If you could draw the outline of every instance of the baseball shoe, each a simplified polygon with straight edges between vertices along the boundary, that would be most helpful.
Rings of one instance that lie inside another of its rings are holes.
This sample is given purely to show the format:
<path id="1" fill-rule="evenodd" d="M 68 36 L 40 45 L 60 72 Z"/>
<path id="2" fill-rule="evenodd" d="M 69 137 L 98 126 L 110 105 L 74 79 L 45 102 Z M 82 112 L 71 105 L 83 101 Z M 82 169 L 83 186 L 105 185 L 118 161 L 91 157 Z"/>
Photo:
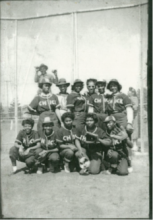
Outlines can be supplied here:
<path id="1" fill-rule="evenodd" d="M 89 175 L 89 171 L 86 169 L 87 170 L 83 169 L 81 170 L 80 170 L 79 174 L 82 175 Z"/>
<path id="2" fill-rule="evenodd" d="M 70 171 L 69 164 L 67 163 L 65 164 L 64 165 L 64 169 L 66 173 L 70 173 Z"/>
<path id="3" fill-rule="evenodd" d="M 13 166 L 13 173 L 14 175 L 17 171 L 17 166 Z"/>
<path id="4" fill-rule="evenodd" d="M 107 175 L 111 175 L 111 172 L 109 170 L 105 170 L 100 173 Z"/>
<path id="5" fill-rule="evenodd" d="M 43 172 L 43 167 L 38 167 L 37 174 L 42 174 Z"/>
<path id="6" fill-rule="evenodd" d="M 128 172 L 131 173 L 133 172 L 133 167 L 128 167 Z"/>

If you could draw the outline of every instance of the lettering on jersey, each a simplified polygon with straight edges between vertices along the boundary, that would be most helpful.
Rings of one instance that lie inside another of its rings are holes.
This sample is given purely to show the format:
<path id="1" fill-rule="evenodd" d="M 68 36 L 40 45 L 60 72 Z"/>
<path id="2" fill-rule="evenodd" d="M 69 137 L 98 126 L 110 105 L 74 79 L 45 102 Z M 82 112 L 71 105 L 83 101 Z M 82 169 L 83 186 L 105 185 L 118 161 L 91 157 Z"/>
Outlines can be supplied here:
<path id="1" fill-rule="evenodd" d="M 73 138 L 73 141 L 76 137 L 76 135 L 72 135 L 72 138 L 69 134 L 69 136 L 63 136 L 63 140 L 66 141 L 71 141 Z"/>
<path id="2" fill-rule="evenodd" d="M 48 145 L 54 145 L 54 140 L 49 140 L 48 143 Z"/>
<path id="3" fill-rule="evenodd" d="M 36 140 L 32 139 L 29 141 L 30 144 L 34 142 Z"/>
<path id="4" fill-rule="evenodd" d="M 78 100 L 85 100 L 85 98 L 83 97 L 77 97 Z"/>
<path id="5" fill-rule="evenodd" d="M 95 98 L 94 101 L 96 103 L 101 103 L 102 102 L 101 99 Z"/>
<path id="6" fill-rule="evenodd" d="M 41 106 L 46 106 L 47 104 L 47 107 L 49 102 L 50 105 L 56 105 L 56 100 L 48 100 L 48 103 L 47 103 L 46 99 L 45 101 L 40 101 L 39 104 Z"/>
<path id="7" fill-rule="evenodd" d="M 113 139 L 113 145 L 117 145 L 121 143 L 121 141 L 119 140 Z"/>
<path id="8" fill-rule="evenodd" d="M 86 141 L 86 136 L 82 135 L 80 137 L 81 142 L 82 141 Z"/>
<path id="9" fill-rule="evenodd" d="M 25 144 L 26 144 L 26 139 L 24 137 L 22 142 Z"/>
<path id="10" fill-rule="evenodd" d="M 106 102 L 110 104 L 114 103 L 112 102 L 116 103 L 123 104 L 123 99 L 121 98 L 117 98 L 119 99 L 115 99 L 113 102 L 113 99 L 107 99 Z"/>
<path id="11" fill-rule="evenodd" d="M 41 141 L 42 144 L 45 144 L 45 139 L 42 138 Z"/>

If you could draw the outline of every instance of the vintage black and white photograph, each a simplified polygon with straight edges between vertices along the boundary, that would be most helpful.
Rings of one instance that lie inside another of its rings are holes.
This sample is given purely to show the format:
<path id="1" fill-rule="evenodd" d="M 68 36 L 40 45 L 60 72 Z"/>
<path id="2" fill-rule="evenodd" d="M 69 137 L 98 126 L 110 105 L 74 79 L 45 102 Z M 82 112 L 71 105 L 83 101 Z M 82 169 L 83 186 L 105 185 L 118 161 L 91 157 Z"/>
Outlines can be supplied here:
<path id="1" fill-rule="evenodd" d="M 130 219 L 151 218 L 150 205 L 150 191 L 149 187 L 150 179 L 149 141 L 148 116 L 148 78 L 147 74 L 148 68 L 148 10 L 149 4 L 148 0 L 51 0 L 11 1 L 0 1 L 1 7 L 1 14 L 0 18 L 1 26 L 1 67 L 0 76 L 1 98 L 0 102 L 1 144 L 1 208 L 2 218 L 47 218 L 92 219 L 123 218 Z"/>

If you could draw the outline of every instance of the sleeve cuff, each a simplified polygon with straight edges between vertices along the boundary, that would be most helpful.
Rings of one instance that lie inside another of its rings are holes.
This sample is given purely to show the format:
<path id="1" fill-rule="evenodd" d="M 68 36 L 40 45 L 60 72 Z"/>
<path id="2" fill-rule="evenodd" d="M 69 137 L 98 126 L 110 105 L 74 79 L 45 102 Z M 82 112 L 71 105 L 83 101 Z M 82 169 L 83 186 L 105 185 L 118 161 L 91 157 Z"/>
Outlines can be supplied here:
<path id="1" fill-rule="evenodd" d="M 128 104 L 126 105 L 124 106 L 126 107 L 132 107 L 132 104 Z"/>
<path id="2" fill-rule="evenodd" d="M 90 103 L 88 103 L 88 106 L 93 107 L 94 107 L 94 105 Z"/>
<path id="3" fill-rule="evenodd" d="M 58 139 L 56 139 L 57 143 L 62 143 L 64 142 Z"/>
<path id="4" fill-rule="evenodd" d="M 74 107 L 74 104 L 67 104 L 67 107 Z"/>
<path id="5" fill-rule="evenodd" d="M 15 142 L 21 145 L 23 143 L 17 139 L 16 138 Z"/>
<path id="6" fill-rule="evenodd" d="M 59 103 L 56 107 L 56 108 L 60 108 L 61 106 Z"/>

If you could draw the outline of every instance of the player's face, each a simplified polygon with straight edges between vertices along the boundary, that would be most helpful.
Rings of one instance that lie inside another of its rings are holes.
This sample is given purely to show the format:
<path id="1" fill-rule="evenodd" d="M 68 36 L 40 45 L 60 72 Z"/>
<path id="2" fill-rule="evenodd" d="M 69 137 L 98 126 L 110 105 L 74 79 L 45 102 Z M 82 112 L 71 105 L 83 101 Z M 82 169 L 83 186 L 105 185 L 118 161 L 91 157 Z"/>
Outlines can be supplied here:
<path id="1" fill-rule="evenodd" d="M 45 94 L 49 93 L 50 87 L 51 87 L 50 84 L 45 83 L 45 85 L 44 83 L 42 89 Z"/>
<path id="2" fill-rule="evenodd" d="M 45 124 L 43 128 L 46 135 L 47 135 L 51 134 L 53 130 L 53 126 L 50 124 Z"/>
<path id="3" fill-rule="evenodd" d="M 112 82 L 110 85 L 110 91 L 114 94 L 118 92 L 118 85 L 117 84 Z"/>
<path id="4" fill-rule="evenodd" d="M 26 132 L 26 134 L 30 134 L 32 129 L 32 126 L 29 124 L 24 124 L 24 129 Z"/>
<path id="5" fill-rule="evenodd" d="M 95 125 L 95 120 L 94 122 L 93 118 L 90 117 L 86 119 L 86 124 L 87 128 L 93 128 Z"/>
<path id="6" fill-rule="evenodd" d="M 65 118 L 64 122 L 64 126 L 69 129 L 73 128 L 72 127 L 72 119 L 68 117 L 66 118 Z"/>
<path id="7" fill-rule="evenodd" d="M 104 94 L 105 92 L 105 84 L 101 83 L 100 83 L 96 86 L 98 87 L 98 91 L 100 94 Z"/>
<path id="8" fill-rule="evenodd" d="M 95 83 L 93 82 L 89 82 L 87 86 L 87 88 L 89 92 L 89 94 L 93 94 L 95 91 Z"/>
<path id="9" fill-rule="evenodd" d="M 82 83 L 76 83 L 74 87 L 74 92 L 75 90 L 78 94 L 82 89 Z"/>
<path id="10" fill-rule="evenodd" d="M 115 126 L 115 122 L 113 121 L 109 121 L 107 124 L 107 128 L 109 131 L 113 130 L 113 129 Z"/>
<path id="11" fill-rule="evenodd" d="M 63 94 L 65 94 L 67 90 L 67 86 L 65 85 L 61 85 L 60 87 L 59 85 L 60 92 Z"/>
<path id="12" fill-rule="evenodd" d="M 46 73 L 46 68 L 45 67 L 41 67 L 40 70 L 41 73 L 44 74 Z"/>

